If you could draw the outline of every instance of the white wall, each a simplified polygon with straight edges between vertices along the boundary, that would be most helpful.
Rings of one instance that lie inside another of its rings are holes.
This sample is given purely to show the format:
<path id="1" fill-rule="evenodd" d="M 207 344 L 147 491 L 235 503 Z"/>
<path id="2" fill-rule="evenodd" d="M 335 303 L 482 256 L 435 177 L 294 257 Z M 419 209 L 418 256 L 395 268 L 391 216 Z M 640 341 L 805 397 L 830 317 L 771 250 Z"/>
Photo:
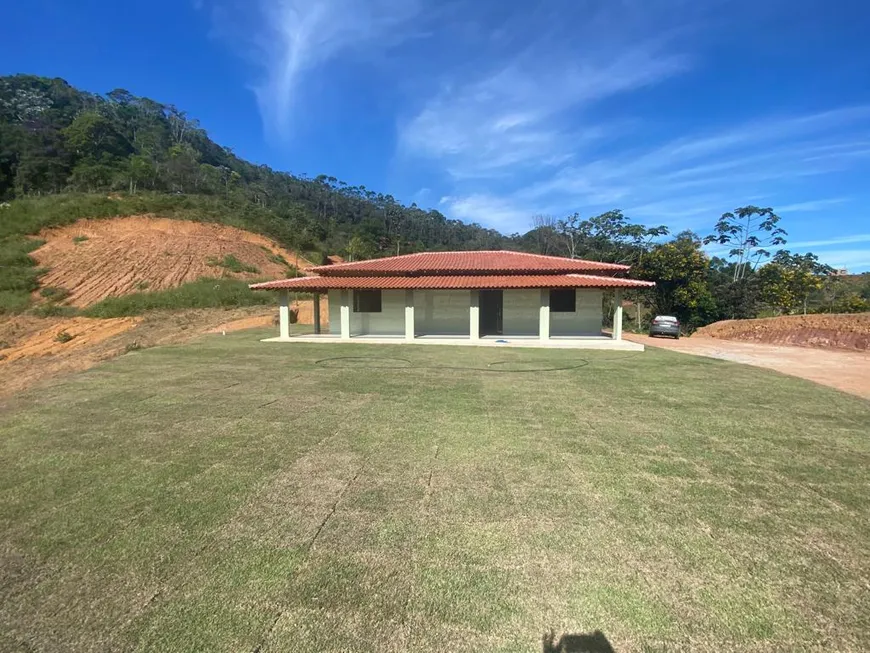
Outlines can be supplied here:
<path id="1" fill-rule="evenodd" d="M 328 321 L 323 327 L 322 332 L 325 333 L 340 335 L 341 331 L 340 325 L 341 323 L 341 314 L 340 310 L 341 304 L 341 290 L 329 290 L 327 294 L 328 298 Z"/>
<path id="2" fill-rule="evenodd" d="M 351 321 L 350 328 L 350 335 L 404 335 L 404 312 L 405 290 L 383 290 L 381 292 L 382 302 L 381 313 L 358 313 L 353 311 L 353 291 L 348 291 L 348 299 L 351 307 L 350 314 Z M 331 291 L 329 293 L 329 333 L 340 334 L 340 317 L 341 291 Z"/>
<path id="3" fill-rule="evenodd" d="M 576 302 L 575 313 L 562 313 L 550 311 L 550 330 L 551 336 L 597 336 L 601 334 L 603 319 L 603 291 L 599 289 L 576 289 Z"/>
<path id="4" fill-rule="evenodd" d="M 469 335 L 469 317 L 470 291 L 418 291 L 414 292 L 415 314 L 415 334 Z M 602 290 L 579 288 L 576 292 L 576 311 L 572 313 L 550 313 L 551 336 L 600 335 L 603 321 Z M 503 331 L 505 335 L 539 335 L 540 289 L 504 290 Z M 382 314 L 351 313 L 351 335 L 369 334 L 404 335 L 404 290 L 384 290 L 382 294 Z M 331 289 L 328 293 L 329 317 L 324 333 L 340 334 L 340 319 L 341 291 Z M 347 292 L 352 309 L 352 291 Z"/>
<path id="5" fill-rule="evenodd" d="M 415 332 L 419 335 L 470 335 L 470 318 L 469 314 L 470 300 L 470 290 L 446 291 L 418 290 L 414 292 L 415 315 Z"/>
<path id="6" fill-rule="evenodd" d="M 541 293 L 540 289 L 528 289 L 524 290 L 504 290 L 503 295 L 503 335 L 539 335 L 540 317 L 540 301 Z"/>

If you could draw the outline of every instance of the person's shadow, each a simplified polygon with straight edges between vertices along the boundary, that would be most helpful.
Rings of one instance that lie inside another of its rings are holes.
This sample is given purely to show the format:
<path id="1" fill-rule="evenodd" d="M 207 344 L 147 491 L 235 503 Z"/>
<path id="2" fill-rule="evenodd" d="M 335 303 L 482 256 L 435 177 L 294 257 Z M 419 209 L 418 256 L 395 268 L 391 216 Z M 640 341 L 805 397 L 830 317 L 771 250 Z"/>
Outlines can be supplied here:
<path id="1" fill-rule="evenodd" d="M 616 653 L 604 634 L 598 630 L 591 633 L 573 634 L 564 634 L 557 640 L 554 632 L 545 633 L 542 640 L 542 653 Z"/>

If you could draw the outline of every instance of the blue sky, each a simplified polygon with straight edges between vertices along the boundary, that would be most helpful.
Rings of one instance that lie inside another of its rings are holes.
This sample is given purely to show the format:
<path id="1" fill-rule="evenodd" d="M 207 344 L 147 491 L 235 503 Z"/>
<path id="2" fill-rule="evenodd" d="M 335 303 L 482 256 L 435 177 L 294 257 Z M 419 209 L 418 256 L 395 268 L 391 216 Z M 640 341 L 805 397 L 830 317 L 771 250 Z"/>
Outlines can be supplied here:
<path id="1" fill-rule="evenodd" d="M 326 174 L 508 233 L 528 230 L 534 214 L 590 216 L 617 207 L 637 221 L 707 234 L 722 212 L 747 204 L 771 206 L 782 216 L 792 250 L 817 252 L 825 262 L 855 271 L 870 270 L 870 40 L 870 7 L 858 0 L 543 0 L 536 2 L 493 0 L 185 0 L 121 3 L 104 0 L 33 0 L 3 8 L 1 74 L 23 72 L 62 77 L 77 86 L 102 93 L 118 87 L 187 109 L 217 141 L 246 158 L 294 173 Z"/>

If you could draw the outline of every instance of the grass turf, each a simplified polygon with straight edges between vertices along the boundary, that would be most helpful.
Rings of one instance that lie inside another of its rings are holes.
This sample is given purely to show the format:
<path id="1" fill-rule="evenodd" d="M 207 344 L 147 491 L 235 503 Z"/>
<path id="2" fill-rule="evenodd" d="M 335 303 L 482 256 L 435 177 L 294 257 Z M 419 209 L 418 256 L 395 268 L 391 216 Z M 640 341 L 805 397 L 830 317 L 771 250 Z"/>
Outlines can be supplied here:
<path id="1" fill-rule="evenodd" d="M 39 391 L 17 396 L 3 406 L 0 434 L 0 650 L 279 651 L 537 651 L 542 633 L 602 631 L 616 651 L 863 650 L 870 632 L 869 403 L 804 381 L 745 366 L 656 350 L 638 353 L 420 346 L 263 344 L 249 331 L 184 345 L 135 352 Z M 346 356 L 406 359 L 389 361 L 320 359 Z M 576 369 L 537 373 L 529 369 L 572 366 Z"/>

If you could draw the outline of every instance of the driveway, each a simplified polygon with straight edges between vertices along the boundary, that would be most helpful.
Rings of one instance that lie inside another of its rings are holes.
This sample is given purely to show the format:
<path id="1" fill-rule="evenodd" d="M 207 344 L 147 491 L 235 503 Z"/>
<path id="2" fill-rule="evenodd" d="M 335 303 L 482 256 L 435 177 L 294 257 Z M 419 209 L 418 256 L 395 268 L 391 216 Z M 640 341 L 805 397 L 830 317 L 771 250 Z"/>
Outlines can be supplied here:
<path id="1" fill-rule="evenodd" d="M 644 345 L 663 348 L 684 353 L 721 359 L 772 369 L 782 373 L 800 377 L 853 394 L 870 400 L 870 353 L 750 343 L 695 336 L 678 340 L 663 338 L 651 338 L 645 335 L 624 334 L 624 338 Z"/>

